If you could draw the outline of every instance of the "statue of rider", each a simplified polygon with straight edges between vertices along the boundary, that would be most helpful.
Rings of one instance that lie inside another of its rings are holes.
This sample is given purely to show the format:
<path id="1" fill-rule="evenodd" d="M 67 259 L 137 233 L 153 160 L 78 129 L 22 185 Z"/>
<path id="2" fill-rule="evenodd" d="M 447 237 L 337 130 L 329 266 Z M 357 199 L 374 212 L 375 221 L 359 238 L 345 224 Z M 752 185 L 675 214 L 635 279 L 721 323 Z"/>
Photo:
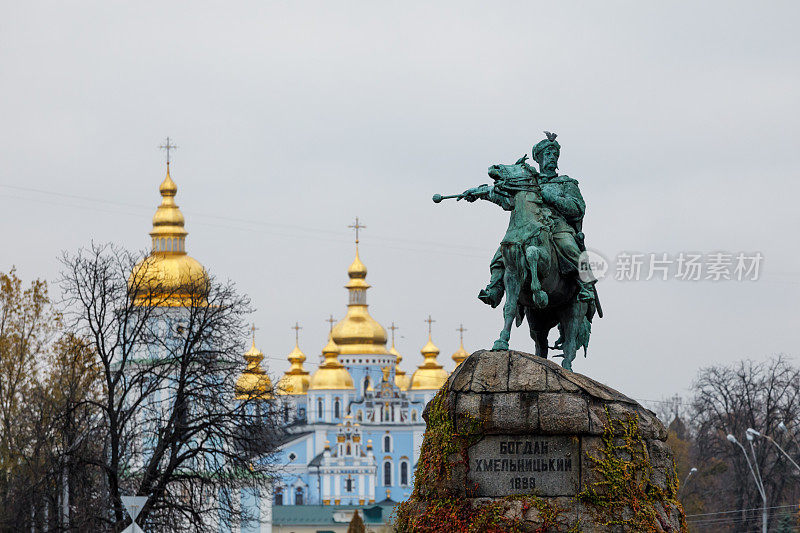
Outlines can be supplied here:
<path id="1" fill-rule="evenodd" d="M 576 180 L 565 175 L 558 175 L 558 160 L 560 153 L 560 145 L 556 140 L 556 133 L 545 132 L 547 138 L 536 144 L 532 150 L 533 158 L 539 166 L 538 180 L 542 193 L 542 199 L 552 212 L 552 234 L 555 247 L 559 256 L 559 267 L 563 275 L 573 276 L 579 287 L 578 300 L 590 302 L 595 298 L 592 283 L 582 281 L 578 275 L 579 261 L 583 245 L 582 221 L 585 213 L 585 204 Z M 494 308 L 500 304 L 504 293 L 503 275 L 505 269 L 501 252 L 499 248 L 490 264 L 491 279 L 486 288 L 480 291 L 478 298 Z M 475 201 L 477 191 L 469 190 L 461 195 L 469 201 Z"/>

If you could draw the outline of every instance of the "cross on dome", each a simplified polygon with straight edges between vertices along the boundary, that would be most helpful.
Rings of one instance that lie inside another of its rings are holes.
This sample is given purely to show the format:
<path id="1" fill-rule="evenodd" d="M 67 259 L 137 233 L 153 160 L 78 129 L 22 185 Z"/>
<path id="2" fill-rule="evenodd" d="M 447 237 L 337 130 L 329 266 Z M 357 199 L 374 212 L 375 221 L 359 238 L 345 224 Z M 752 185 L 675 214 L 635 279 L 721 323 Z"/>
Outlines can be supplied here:
<path id="1" fill-rule="evenodd" d="M 460 323 L 459 328 L 455 329 L 460 333 L 460 340 L 463 345 L 463 333 L 468 330 L 462 326 L 464 325 Z"/>
<path id="2" fill-rule="evenodd" d="M 430 313 L 428 317 L 425 321 L 427 324 L 428 322 L 429 338 L 432 334 L 432 323 L 437 322 L 433 319 L 432 319 Z"/>
<path id="3" fill-rule="evenodd" d="M 173 150 L 179 148 L 175 145 L 170 143 L 172 142 L 168 136 L 165 141 L 165 144 L 159 146 L 159 148 L 166 151 L 167 163 L 168 166 L 170 162 L 170 150 Z"/>
<path id="4" fill-rule="evenodd" d="M 303 329 L 300 325 L 299 327 L 299 322 L 296 322 L 294 326 L 291 327 L 291 329 L 295 330 L 296 338 L 296 344 L 299 344 L 299 332 L 302 328 Z"/>
<path id="5" fill-rule="evenodd" d="M 354 224 L 349 225 L 348 228 L 354 229 L 355 233 L 355 242 L 357 246 L 359 243 L 359 231 L 360 229 L 364 229 L 367 227 L 364 225 L 360 224 L 358 216 L 357 218 L 356 216 Z"/>

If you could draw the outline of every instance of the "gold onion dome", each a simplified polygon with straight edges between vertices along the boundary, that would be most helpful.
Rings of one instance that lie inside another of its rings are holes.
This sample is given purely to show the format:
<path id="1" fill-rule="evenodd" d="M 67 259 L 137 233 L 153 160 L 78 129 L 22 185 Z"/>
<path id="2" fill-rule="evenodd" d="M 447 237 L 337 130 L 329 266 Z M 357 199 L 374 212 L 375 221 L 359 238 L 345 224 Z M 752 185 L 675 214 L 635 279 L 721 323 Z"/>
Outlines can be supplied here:
<path id="1" fill-rule="evenodd" d="M 441 351 L 433 344 L 430 332 L 428 341 L 421 351 L 424 361 L 412 375 L 410 390 L 439 390 L 447 380 L 449 375 L 437 361 L 437 357 Z"/>
<path id="2" fill-rule="evenodd" d="M 309 389 L 314 390 L 349 389 L 354 389 L 354 384 L 352 378 L 349 373 L 339 361 L 338 356 L 340 353 L 340 349 L 329 334 L 329 343 L 323 348 L 322 353 L 324 360 L 317 371 L 311 377 L 310 385 Z"/>
<path id="3" fill-rule="evenodd" d="M 257 399 L 266 400 L 273 399 L 273 390 L 272 383 L 270 379 L 262 368 L 260 364 L 264 357 L 263 353 L 256 348 L 254 338 L 252 346 L 244 355 L 247 365 L 245 369 L 236 382 L 235 387 L 236 399 L 242 400 L 249 399 Z"/>
<path id="4" fill-rule="evenodd" d="M 205 305 L 209 282 L 207 272 L 198 261 L 186 254 L 185 247 L 185 240 L 188 233 L 184 228 L 184 218 L 175 201 L 177 187 L 170 175 L 168 162 L 166 176 L 159 188 L 162 200 L 153 217 L 153 228 L 150 234 L 152 241 L 152 252 L 134 267 L 128 280 L 128 287 L 134 294 L 135 302 L 139 305 L 175 306 Z"/>
<path id="5" fill-rule="evenodd" d="M 348 310 L 346 316 L 332 328 L 332 338 L 338 347 L 342 355 L 365 354 L 388 354 L 386 347 L 387 336 L 386 331 L 381 325 L 370 316 L 366 299 L 366 291 L 370 287 L 366 282 L 367 269 L 361 261 L 356 246 L 356 257 L 348 269 L 349 282 L 345 286 L 349 292 Z"/>
<path id="6" fill-rule="evenodd" d="M 454 353 L 453 353 L 451 357 L 456 364 L 456 368 L 470 355 L 465 349 L 463 345 L 463 341 L 462 339 L 459 349 Z"/>
<path id="7" fill-rule="evenodd" d="M 294 348 L 287 357 L 291 365 L 289 370 L 285 372 L 284 376 L 279 380 L 277 388 L 277 393 L 283 395 L 299 395 L 306 394 L 309 387 L 311 379 L 308 372 L 303 368 L 303 363 L 306 359 L 305 355 L 300 349 L 297 342 Z"/>

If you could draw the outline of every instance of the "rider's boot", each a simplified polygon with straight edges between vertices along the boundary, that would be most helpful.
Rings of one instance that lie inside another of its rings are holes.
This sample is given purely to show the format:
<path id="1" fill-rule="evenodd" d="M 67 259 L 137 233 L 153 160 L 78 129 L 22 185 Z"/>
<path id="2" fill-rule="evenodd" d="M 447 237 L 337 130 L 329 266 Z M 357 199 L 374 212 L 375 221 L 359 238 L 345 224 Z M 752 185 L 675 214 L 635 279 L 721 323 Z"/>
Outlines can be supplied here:
<path id="1" fill-rule="evenodd" d="M 491 273 L 491 278 L 489 283 L 486 288 L 480 291 L 478 295 L 478 299 L 495 309 L 501 302 L 504 294 L 503 277 L 504 269 L 493 269 Z"/>

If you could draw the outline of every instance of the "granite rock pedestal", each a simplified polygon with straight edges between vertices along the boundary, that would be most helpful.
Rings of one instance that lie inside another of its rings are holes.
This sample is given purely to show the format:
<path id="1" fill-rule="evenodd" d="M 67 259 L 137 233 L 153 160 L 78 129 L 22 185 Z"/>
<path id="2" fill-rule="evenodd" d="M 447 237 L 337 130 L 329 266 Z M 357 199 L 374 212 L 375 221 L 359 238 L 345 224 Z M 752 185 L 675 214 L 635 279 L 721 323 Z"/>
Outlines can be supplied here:
<path id="1" fill-rule="evenodd" d="M 686 530 L 685 520 L 677 498 L 677 481 L 665 427 L 653 413 L 621 393 L 583 375 L 564 370 L 554 362 L 525 353 L 512 351 L 476 351 L 453 372 L 440 394 L 427 406 L 424 417 L 428 423 L 413 497 L 405 503 L 400 515 L 423 517 L 458 502 L 461 515 L 466 501 L 477 517 L 490 505 L 500 517 L 496 530 L 512 526 L 523 531 L 652 531 L 677 532 Z M 458 438 L 433 437 L 432 416 Z M 440 446 L 446 441 L 447 455 L 437 463 L 435 446 Z"/>

